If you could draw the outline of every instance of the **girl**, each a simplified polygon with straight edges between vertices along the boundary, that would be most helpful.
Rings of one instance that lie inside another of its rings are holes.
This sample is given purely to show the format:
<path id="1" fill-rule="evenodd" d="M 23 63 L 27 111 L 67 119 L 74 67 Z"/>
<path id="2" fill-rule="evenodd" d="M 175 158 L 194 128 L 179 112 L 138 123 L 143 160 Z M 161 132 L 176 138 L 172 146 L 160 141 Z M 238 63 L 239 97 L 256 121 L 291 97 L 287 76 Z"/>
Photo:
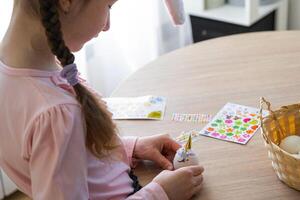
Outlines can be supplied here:
<path id="1" fill-rule="evenodd" d="M 0 122 L 0 166 L 10 177 L 24 193 L 34 199 L 50 200 L 122 199 L 151 199 L 162 200 L 167 199 L 182 200 L 189 199 L 200 190 L 203 180 L 202 176 L 203 168 L 199 166 L 188 167 L 173 171 L 171 161 L 179 145 L 166 135 L 162 135 L 140 138 L 120 138 L 117 134 L 116 128 L 106 107 L 99 96 L 85 84 L 83 80 L 79 78 L 72 52 L 80 50 L 85 43 L 101 32 L 109 30 L 109 10 L 117 0 L 15 0 L 12 18 L 9 28 L 0 46 Z M 136 178 L 130 171 L 130 165 L 134 166 L 133 159 L 141 159 L 152 160 L 166 170 L 161 173 L 150 183 L 141 189 Z"/>

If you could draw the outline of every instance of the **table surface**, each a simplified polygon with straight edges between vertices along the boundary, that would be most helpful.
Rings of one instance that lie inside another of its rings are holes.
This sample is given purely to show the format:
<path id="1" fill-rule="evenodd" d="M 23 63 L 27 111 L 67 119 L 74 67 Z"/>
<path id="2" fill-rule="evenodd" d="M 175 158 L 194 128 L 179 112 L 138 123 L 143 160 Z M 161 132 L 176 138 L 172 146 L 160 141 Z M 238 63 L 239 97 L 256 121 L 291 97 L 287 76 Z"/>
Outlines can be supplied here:
<path id="1" fill-rule="evenodd" d="M 117 121 L 120 131 L 124 135 L 144 136 L 163 133 L 168 133 L 174 137 L 179 135 L 183 131 L 204 127 L 204 124 L 197 124 L 190 122 L 175 122 L 171 120 L 172 113 L 205 113 L 214 115 L 228 102 L 257 107 L 261 96 L 265 97 L 272 102 L 274 108 L 284 105 L 299 102 L 300 96 L 300 82 L 299 78 L 300 70 L 300 32 L 294 31 L 271 32 L 244 34 L 220 38 L 199 43 L 172 52 L 163 56 L 142 68 L 131 76 L 116 89 L 112 96 L 117 97 L 126 96 L 159 95 L 167 97 L 167 107 L 164 120 L 160 121 L 132 120 Z M 251 200 L 273 199 L 292 200 L 300 200 L 300 192 L 288 187 L 279 180 L 274 172 L 261 136 L 259 132 L 245 146 L 202 136 L 198 141 L 193 144 L 193 149 L 198 153 L 201 164 L 205 167 L 204 177 L 205 181 L 202 192 L 193 199 L 205 200 L 232 200 L 236 199 Z M 142 184 L 148 183 L 161 169 L 150 163 L 145 163 L 136 168 L 136 173 L 139 177 Z"/>

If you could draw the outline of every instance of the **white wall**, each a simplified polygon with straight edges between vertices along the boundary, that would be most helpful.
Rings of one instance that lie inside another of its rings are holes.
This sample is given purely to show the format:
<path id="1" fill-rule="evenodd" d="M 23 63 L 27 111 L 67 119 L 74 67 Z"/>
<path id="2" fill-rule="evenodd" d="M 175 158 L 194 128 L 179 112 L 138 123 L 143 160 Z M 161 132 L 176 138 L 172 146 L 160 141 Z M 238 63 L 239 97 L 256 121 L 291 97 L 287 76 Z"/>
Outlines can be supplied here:
<path id="1" fill-rule="evenodd" d="M 0 171 L 0 180 L 1 178 L 0 183 L 0 199 L 3 199 L 4 197 L 4 188 L 3 190 L 4 186 L 3 183 L 1 169 Z"/>
<path id="2" fill-rule="evenodd" d="M 1 41 L 4 35 L 9 24 L 9 20 L 11 15 L 12 10 L 13 2 L 12 0 L 1 0 L 0 11 L 1 15 L 0 22 L 0 41 Z"/>
<path id="3" fill-rule="evenodd" d="M 289 29 L 300 29 L 300 0 L 290 0 L 290 4 L 289 17 Z"/>

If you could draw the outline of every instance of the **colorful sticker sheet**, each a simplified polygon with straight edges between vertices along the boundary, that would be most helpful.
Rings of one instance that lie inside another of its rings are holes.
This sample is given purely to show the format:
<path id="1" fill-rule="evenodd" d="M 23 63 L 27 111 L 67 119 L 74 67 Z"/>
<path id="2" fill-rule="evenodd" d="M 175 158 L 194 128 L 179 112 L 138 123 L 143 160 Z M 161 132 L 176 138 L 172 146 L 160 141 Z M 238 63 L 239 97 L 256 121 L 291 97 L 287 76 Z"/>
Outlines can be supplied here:
<path id="1" fill-rule="evenodd" d="M 227 103 L 204 129 L 200 131 L 201 135 L 207 136 L 218 139 L 232 142 L 242 144 L 246 144 L 253 136 L 260 126 L 259 121 L 259 109 L 254 108 L 240 105 L 231 103 Z M 265 110 L 264 115 L 268 113 Z"/>
<path id="2" fill-rule="evenodd" d="M 102 99 L 107 103 L 108 108 L 113 114 L 113 119 L 149 119 L 162 120 L 164 116 L 166 104 L 166 98 L 158 96 L 141 96 L 143 97 L 139 97 L 117 98 L 106 98 Z"/>
<path id="3" fill-rule="evenodd" d="M 185 114 L 177 113 L 173 113 L 172 117 L 172 121 L 185 122 L 203 123 L 207 123 L 211 121 L 212 117 L 211 115 L 207 114 Z"/>

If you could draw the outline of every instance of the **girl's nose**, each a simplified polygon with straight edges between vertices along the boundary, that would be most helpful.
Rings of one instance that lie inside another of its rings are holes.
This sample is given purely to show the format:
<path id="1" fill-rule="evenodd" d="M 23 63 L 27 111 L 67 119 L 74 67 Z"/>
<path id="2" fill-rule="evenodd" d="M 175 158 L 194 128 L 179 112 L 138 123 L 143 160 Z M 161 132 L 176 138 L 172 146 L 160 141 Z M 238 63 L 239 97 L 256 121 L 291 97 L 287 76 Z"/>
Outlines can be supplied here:
<path id="1" fill-rule="evenodd" d="M 110 12 L 108 15 L 106 24 L 104 28 L 103 27 L 103 31 L 108 31 L 110 28 Z"/>

